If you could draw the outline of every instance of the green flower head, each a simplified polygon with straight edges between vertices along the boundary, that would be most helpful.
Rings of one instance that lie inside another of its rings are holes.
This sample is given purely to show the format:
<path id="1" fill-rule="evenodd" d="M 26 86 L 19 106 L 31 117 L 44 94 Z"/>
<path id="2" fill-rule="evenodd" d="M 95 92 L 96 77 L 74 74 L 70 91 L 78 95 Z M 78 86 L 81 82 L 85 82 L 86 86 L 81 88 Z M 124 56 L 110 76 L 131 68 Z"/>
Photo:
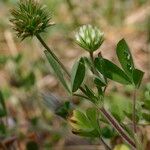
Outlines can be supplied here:
<path id="1" fill-rule="evenodd" d="M 100 31 L 97 27 L 93 27 L 92 25 L 84 25 L 82 26 L 81 26 L 75 36 L 76 40 L 76 43 L 80 46 L 86 50 L 90 52 L 94 52 L 95 51 L 100 47 L 104 40 L 104 33 Z"/>
<path id="2" fill-rule="evenodd" d="M 44 6 L 34 0 L 20 0 L 18 3 L 16 8 L 10 11 L 12 16 L 10 20 L 10 21 L 12 24 L 13 28 L 16 32 L 18 37 L 22 38 L 22 40 L 26 38 L 27 37 L 31 37 L 45 31 L 46 28 L 52 25 L 50 22 L 51 18 L 51 15 Z"/>

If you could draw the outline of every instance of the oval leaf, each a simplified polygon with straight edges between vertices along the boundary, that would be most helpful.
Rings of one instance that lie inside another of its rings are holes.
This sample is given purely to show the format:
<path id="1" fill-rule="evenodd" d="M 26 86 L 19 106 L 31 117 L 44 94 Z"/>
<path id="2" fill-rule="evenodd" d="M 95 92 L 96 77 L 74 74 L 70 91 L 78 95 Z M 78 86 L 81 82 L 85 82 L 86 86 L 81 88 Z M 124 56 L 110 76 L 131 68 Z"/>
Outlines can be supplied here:
<path id="1" fill-rule="evenodd" d="M 96 85 L 96 86 L 101 87 L 107 86 L 106 85 L 99 77 L 95 77 L 94 82 Z"/>
<path id="2" fill-rule="evenodd" d="M 95 63 L 95 67 L 96 67 L 98 71 L 106 77 L 110 79 L 120 83 L 123 84 L 131 84 L 131 82 L 127 75 L 117 66 L 110 61 L 109 60 L 98 57 L 97 57 L 94 62 Z"/>
<path id="3" fill-rule="evenodd" d="M 58 63 L 51 55 L 46 49 L 44 52 L 48 60 L 56 75 L 66 90 L 70 93 L 70 91 L 67 84 L 62 71 L 61 68 L 61 67 Z"/>
<path id="4" fill-rule="evenodd" d="M 142 70 L 134 69 L 133 72 L 133 81 L 136 87 L 138 88 L 140 86 L 144 73 L 145 72 L 140 71 Z"/>
<path id="5" fill-rule="evenodd" d="M 134 67 L 133 59 L 129 48 L 125 40 L 123 39 L 118 42 L 116 50 L 117 56 L 122 67 L 125 72 L 128 76 L 130 78 L 132 78 L 132 74 Z"/>
<path id="6" fill-rule="evenodd" d="M 85 68 L 84 59 L 82 58 L 76 63 L 75 64 L 72 69 L 71 77 L 72 87 L 72 92 L 76 92 L 79 88 L 83 81 L 85 76 Z"/>

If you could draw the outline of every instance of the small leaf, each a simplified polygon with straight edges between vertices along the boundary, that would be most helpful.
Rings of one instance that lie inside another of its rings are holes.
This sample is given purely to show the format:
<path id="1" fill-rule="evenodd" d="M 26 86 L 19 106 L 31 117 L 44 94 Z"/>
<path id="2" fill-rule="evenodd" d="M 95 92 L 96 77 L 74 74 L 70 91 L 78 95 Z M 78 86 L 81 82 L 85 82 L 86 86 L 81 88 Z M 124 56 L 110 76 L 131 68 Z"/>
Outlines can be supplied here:
<path id="1" fill-rule="evenodd" d="M 89 69 L 91 69 L 92 63 L 90 59 L 86 57 L 83 57 L 84 60 L 86 65 Z"/>
<path id="2" fill-rule="evenodd" d="M 145 72 L 140 71 L 142 70 L 134 69 L 133 72 L 133 81 L 136 87 L 138 88 L 140 86 L 144 73 Z"/>
<path id="3" fill-rule="evenodd" d="M 85 93 L 84 93 L 88 98 L 89 96 L 89 100 L 93 103 L 96 103 L 97 99 L 94 93 L 89 87 L 85 85 Z"/>
<path id="4" fill-rule="evenodd" d="M 69 120 L 69 122 L 72 127 L 72 132 L 77 135 L 89 137 L 99 137 L 99 125 L 97 121 L 97 116 L 98 118 L 97 111 L 96 112 L 95 108 L 90 108 L 85 111 L 84 110 L 82 111 L 77 110 L 77 109 L 73 111 L 73 113 Z"/>
<path id="5" fill-rule="evenodd" d="M 7 112 L 5 104 L 2 93 L 1 92 L 0 90 L 0 117 L 5 117 L 7 114 Z"/>
<path id="6" fill-rule="evenodd" d="M 96 67 L 98 71 L 106 77 L 110 79 L 125 85 L 127 84 L 131 84 L 131 82 L 127 75 L 117 66 L 110 61 L 109 60 L 98 57 L 97 57 L 94 62 L 95 63 L 95 67 Z"/>
<path id="7" fill-rule="evenodd" d="M 103 81 L 102 82 L 100 78 L 96 77 L 95 76 L 94 83 L 97 85 L 95 86 L 102 87 L 106 86 L 106 85 Z"/>
<path id="8" fill-rule="evenodd" d="M 91 125 L 87 117 L 86 116 L 85 112 L 83 112 L 79 110 L 77 110 L 77 109 L 73 111 L 73 114 L 71 118 L 70 119 L 72 127 L 77 129 L 81 128 L 85 129 L 83 128 L 90 128 L 91 126 Z"/>
<path id="9" fill-rule="evenodd" d="M 102 95 L 103 98 L 104 94 L 104 89 L 103 91 L 102 87 L 97 86 L 98 95 L 99 99 Z"/>
<path id="10" fill-rule="evenodd" d="M 113 129 L 108 126 L 106 126 L 101 129 L 101 133 L 102 137 L 106 138 L 107 139 L 112 138 L 114 135 L 114 133 Z"/>
<path id="11" fill-rule="evenodd" d="M 44 52 L 50 64 L 58 78 L 66 90 L 70 93 L 70 91 L 64 77 L 63 73 L 61 69 L 61 67 L 58 63 L 51 55 L 46 49 Z"/>
<path id="12" fill-rule="evenodd" d="M 123 39 L 119 41 L 117 45 L 116 52 L 120 63 L 123 69 L 128 76 L 128 77 L 132 78 L 132 72 L 134 68 L 134 65 L 132 56 L 128 46 L 125 40 Z"/>
<path id="13" fill-rule="evenodd" d="M 85 75 L 85 68 L 84 59 L 82 58 L 76 63 L 75 63 L 72 69 L 71 77 L 72 87 L 72 92 L 76 92 L 78 90 L 82 83 L 84 79 Z"/>
<path id="14" fill-rule="evenodd" d="M 96 109 L 94 108 L 88 108 L 86 111 L 86 115 L 91 123 L 93 127 L 97 128 L 98 130 L 99 128 L 99 127 L 97 119 L 99 114 L 98 113 Z"/>

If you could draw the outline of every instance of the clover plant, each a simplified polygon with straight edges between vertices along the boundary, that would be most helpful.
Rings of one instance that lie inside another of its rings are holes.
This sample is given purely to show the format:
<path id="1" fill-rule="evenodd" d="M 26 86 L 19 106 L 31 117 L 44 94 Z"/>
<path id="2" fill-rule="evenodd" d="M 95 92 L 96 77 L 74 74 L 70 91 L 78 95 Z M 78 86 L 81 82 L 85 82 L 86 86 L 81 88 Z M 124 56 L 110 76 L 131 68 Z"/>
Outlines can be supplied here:
<path id="1" fill-rule="evenodd" d="M 111 146 L 104 140 L 114 135 L 112 134 L 117 134 L 121 136 L 126 143 L 133 149 L 142 149 L 142 142 L 138 134 L 138 121 L 137 102 L 136 98 L 137 92 L 141 84 L 144 72 L 138 69 L 135 64 L 129 47 L 125 39 L 121 39 L 117 44 L 116 49 L 116 54 L 118 59 L 120 63 L 120 67 L 111 61 L 103 57 L 100 48 L 104 41 L 104 33 L 96 27 L 92 25 L 84 25 L 78 28 L 75 35 L 75 42 L 84 50 L 89 54 L 89 58 L 85 56 L 78 59 L 73 66 L 70 72 L 63 64 L 59 58 L 55 55 L 54 51 L 50 49 L 42 38 L 41 33 L 46 32 L 46 28 L 50 27 L 52 25 L 51 20 L 51 15 L 47 9 L 41 4 L 36 1 L 32 0 L 20 0 L 16 8 L 11 11 L 11 21 L 13 28 L 16 32 L 18 37 L 23 40 L 28 37 L 36 37 L 43 46 L 45 50 L 44 49 L 44 53 L 47 59 L 54 71 L 59 80 L 65 89 L 69 96 L 76 96 L 90 102 L 91 107 L 85 110 L 78 108 L 74 107 L 71 114 L 66 117 L 71 127 L 73 133 L 80 136 L 90 137 L 95 138 L 99 138 L 103 143 L 107 149 L 112 149 Z M 109 104 L 109 108 L 105 106 L 108 102 L 108 98 L 105 93 L 109 84 L 111 80 L 120 84 L 124 86 L 128 85 L 132 85 L 134 87 L 133 94 L 133 99 L 132 103 L 124 101 L 125 106 L 119 106 L 118 113 L 116 109 L 118 105 L 114 103 Z M 85 77 L 87 80 L 90 72 L 90 80 L 92 77 L 92 82 L 95 87 L 94 88 L 87 84 Z M 60 115 L 62 111 L 66 115 L 63 111 L 67 111 L 66 109 L 70 109 L 64 105 L 65 109 L 62 106 L 59 112 Z M 129 118 L 124 124 L 124 119 L 120 118 L 121 113 L 124 118 Z M 99 51 L 98 55 L 94 55 L 95 51 Z M 115 108 L 112 110 L 113 106 Z M 128 124 L 132 124 L 131 126 Z"/>

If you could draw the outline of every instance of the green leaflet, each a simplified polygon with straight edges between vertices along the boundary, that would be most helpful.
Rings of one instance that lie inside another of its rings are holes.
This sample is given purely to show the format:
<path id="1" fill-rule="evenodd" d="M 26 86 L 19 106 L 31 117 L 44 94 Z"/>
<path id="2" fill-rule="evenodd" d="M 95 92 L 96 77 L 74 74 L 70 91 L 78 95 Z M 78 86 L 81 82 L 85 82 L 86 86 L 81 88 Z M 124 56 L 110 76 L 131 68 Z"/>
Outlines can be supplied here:
<path id="1" fill-rule="evenodd" d="M 101 87 L 102 87 L 106 86 L 106 82 L 105 84 L 99 77 L 95 77 L 94 82 L 96 85 L 96 86 Z"/>
<path id="2" fill-rule="evenodd" d="M 122 67 L 125 72 L 128 76 L 130 78 L 132 78 L 132 74 L 134 67 L 133 59 L 129 48 L 125 40 L 123 39 L 118 42 L 116 50 L 117 56 Z"/>
<path id="3" fill-rule="evenodd" d="M 97 98 L 94 93 L 89 87 L 85 85 L 85 93 L 84 94 L 89 97 L 89 100 L 93 103 L 97 103 Z"/>
<path id="4" fill-rule="evenodd" d="M 106 77 L 110 79 L 125 85 L 127 84 L 131 84 L 131 82 L 127 75 L 117 66 L 110 61 L 109 60 L 98 57 L 97 57 L 94 62 L 95 66 L 99 72 L 105 76 Z"/>
<path id="5" fill-rule="evenodd" d="M 97 119 L 98 115 L 96 109 L 94 108 L 89 108 L 85 111 L 83 111 L 77 110 L 77 109 L 73 111 L 73 115 L 70 117 L 69 122 L 72 128 L 72 132 L 75 134 L 82 136 L 91 137 L 99 137 L 99 125 Z"/>
<path id="6" fill-rule="evenodd" d="M 140 71 L 142 70 L 135 69 L 133 59 L 129 48 L 125 40 L 123 39 L 119 41 L 117 45 L 116 52 L 120 63 L 123 69 L 132 82 L 137 88 L 139 87 L 143 77 L 144 73 L 145 72 Z"/>
<path id="7" fill-rule="evenodd" d="M 78 90 L 82 83 L 84 79 L 85 75 L 85 68 L 84 59 L 82 58 L 77 62 L 75 63 L 72 69 L 71 78 L 72 88 L 72 92 L 76 92 Z"/>
<path id="8" fill-rule="evenodd" d="M 101 130 L 101 133 L 102 137 L 107 138 L 105 139 L 109 139 L 113 137 L 114 135 L 114 130 L 109 126 L 107 125 L 99 130 Z"/>
<path id="9" fill-rule="evenodd" d="M 133 71 L 133 75 L 132 78 L 133 76 L 133 81 L 136 87 L 138 88 L 140 85 L 144 74 L 145 73 L 140 70 L 136 69 L 134 69 Z"/>
<path id="10" fill-rule="evenodd" d="M 47 50 L 44 51 L 44 52 L 48 60 L 56 75 L 66 90 L 70 93 L 70 91 L 66 81 L 63 74 L 61 67 L 57 61 L 55 60 Z"/>

